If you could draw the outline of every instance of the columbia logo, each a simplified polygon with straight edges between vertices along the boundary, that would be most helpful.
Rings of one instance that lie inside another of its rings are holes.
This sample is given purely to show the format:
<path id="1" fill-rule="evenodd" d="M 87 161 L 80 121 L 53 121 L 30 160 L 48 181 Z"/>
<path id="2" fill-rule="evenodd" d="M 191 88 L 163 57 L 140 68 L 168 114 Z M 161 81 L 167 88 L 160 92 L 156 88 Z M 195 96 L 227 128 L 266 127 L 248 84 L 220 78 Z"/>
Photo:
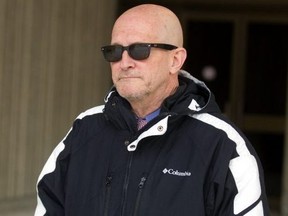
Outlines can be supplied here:
<path id="1" fill-rule="evenodd" d="M 179 170 L 169 169 L 165 168 L 162 172 L 165 174 L 173 175 L 178 176 L 191 176 L 191 173 L 187 171 L 183 172 L 177 171 Z"/>

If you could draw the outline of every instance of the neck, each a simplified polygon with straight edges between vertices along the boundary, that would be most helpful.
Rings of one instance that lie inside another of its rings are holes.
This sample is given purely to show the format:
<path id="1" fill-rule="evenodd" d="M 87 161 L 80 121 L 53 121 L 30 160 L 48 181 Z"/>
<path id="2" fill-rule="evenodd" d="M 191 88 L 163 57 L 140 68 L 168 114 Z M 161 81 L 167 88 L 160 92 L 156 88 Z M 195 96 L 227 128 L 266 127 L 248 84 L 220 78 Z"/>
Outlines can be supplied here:
<path id="1" fill-rule="evenodd" d="M 174 87 L 168 90 L 170 91 L 165 91 L 168 93 L 164 94 L 163 92 L 157 97 L 152 98 L 148 96 L 147 97 L 140 100 L 130 101 L 129 101 L 132 107 L 133 112 L 138 116 L 138 117 L 143 118 L 149 114 L 160 108 L 163 102 L 168 96 L 173 95 L 176 91 L 179 85 L 177 84 L 173 86 Z"/>

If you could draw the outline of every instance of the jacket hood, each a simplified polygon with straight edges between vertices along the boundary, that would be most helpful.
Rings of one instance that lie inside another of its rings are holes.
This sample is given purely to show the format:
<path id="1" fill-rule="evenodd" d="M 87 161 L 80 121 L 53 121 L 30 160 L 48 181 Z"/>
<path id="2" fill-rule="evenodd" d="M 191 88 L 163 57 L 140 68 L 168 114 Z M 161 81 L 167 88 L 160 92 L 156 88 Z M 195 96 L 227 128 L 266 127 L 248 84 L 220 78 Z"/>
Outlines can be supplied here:
<path id="1" fill-rule="evenodd" d="M 205 112 L 210 113 L 216 113 L 221 111 L 215 101 L 213 93 L 209 89 L 205 84 L 205 83 L 197 79 L 184 70 L 179 70 L 179 86 L 176 92 L 172 95 L 165 99 L 161 107 L 161 115 L 192 115 L 196 113 L 201 113 Z M 115 87 L 113 86 L 105 98 L 105 107 L 104 112 L 107 118 L 123 128 L 123 124 L 127 127 L 131 129 L 136 128 L 136 122 L 134 113 L 131 111 L 131 107 L 128 101 L 120 96 L 117 91 Z"/>
<path id="2" fill-rule="evenodd" d="M 168 106 L 168 110 L 171 112 L 175 112 L 178 114 L 186 114 L 203 113 L 203 112 L 210 113 L 215 113 L 220 112 L 220 110 L 216 102 L 215 103 L 215 98 L 213 94 L 210 90 L 205 83 L 199 80 L 186 71 L 180 69 L 179 76 L 179 85 L 178 89 L 175 94 L 169 97 L 164 101 L 163 106 Z"/>

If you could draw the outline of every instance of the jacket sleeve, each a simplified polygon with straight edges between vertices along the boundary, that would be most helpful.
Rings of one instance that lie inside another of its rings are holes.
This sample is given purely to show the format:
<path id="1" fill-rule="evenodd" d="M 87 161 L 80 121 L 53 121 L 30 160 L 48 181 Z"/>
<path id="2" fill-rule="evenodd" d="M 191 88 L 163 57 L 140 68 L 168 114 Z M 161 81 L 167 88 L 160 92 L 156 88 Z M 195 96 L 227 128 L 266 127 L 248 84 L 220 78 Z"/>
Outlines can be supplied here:
<path id="1" fill-rule="evenodd" d="M 74 123 L 73 128 L 69 131 L 67 135 L 56 147 L 48 159 L 41 172 L 38 179 L 36 188 L 37 192 L 37 204 L 34 216 L 52 215 L 55 216 L 64 216 L 65 196 L 65 181 L 67 168 L 68 166 L 71 149 L 72 142 L 74 141 L 75 134 L 77 134 L 76 120 Z"/>
<path id="2" fill-rule="evenodd" d="M 64 200 L 63 181 L 64 181 L 61 177 L 63 172 L 60 168 L 59 162 L 57 159 L 61 151 L 65 150 L 65 145 L 61 142 L 54 150 L 50 156 L 43 169 L 38 179 L 37 188 L 36 187 L 37 193 L 37 206 L 35 212 L 35 216 L 52 215 L 59 216 L 64 214 Z"/>
<path id="3" fill-rule="evenodd" d="M 240 130 L 225 117 L 221 114 L 214 113 L 214 114 L 203 113 L 203 114 L 194 115 L 193 117 L 209 125 L 213 126 L 213 129 L 215 136 L 213 148 L 213 158 L 208 162 L 209 166 L 209 171 L 206 176 L 206 180 L 204 190 L 206 213 L 206 215 L 213 216 L 233 216 L 237 215 L 246 216 L 266 216 L 270 215 L 265 189 L 263 170 L 259 159 L 254 149 L 248 140 Z"/>
<path id="4" fill-rule="evenodd" d="M 212 173 L 213 178 L 209 185 L 207 203 L 207 211 L 208 215 L 219 216 L 232 216 L 236 215 L 247 216 L 269 216 L 269 211 L 265 189 L 263 173 L 262 167 L 258 158 L 255 152 L 250 145 L 247 140 L 242 139 L 243 143 L 238 143 L 234 149 L 229 152 L 225 152 L 225 146 L 220 152 L 222 153 L 215 162 L 213 174 Z M 231 146 L 235 146 L 235 143 L 228 141 L 227 144 Z M 248 151 L 247 145 L 249 149 Z"/>

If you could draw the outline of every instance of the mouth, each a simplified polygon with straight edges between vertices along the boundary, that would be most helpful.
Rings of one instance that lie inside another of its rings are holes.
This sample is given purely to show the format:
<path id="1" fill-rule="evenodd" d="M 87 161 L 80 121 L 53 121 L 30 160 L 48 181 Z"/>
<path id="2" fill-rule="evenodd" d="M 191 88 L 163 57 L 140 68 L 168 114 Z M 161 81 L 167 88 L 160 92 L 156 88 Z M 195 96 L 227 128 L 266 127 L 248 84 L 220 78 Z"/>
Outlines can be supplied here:
<path id="1" fill-rule="evenodd" d="M 136 76 L 128 76 L 126 77 L 120 77 L 119 76 L 118 81 L 125 80 L 123 81 L 127 80 L 136 79 L 140 79 L 140 77 Z"/>

